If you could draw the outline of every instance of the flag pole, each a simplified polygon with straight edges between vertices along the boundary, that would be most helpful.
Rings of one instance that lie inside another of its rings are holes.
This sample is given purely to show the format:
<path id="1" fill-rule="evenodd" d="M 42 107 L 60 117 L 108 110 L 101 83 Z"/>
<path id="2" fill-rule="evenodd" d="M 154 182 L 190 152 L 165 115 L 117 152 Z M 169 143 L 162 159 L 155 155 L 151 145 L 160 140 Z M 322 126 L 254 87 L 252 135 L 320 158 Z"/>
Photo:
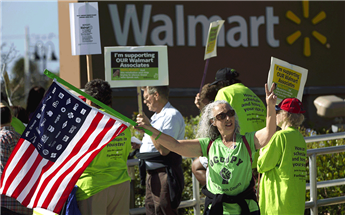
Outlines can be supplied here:
<path id="1" fill-rule="evenodd" d="M 202 81 L 200 86 L 199 93 L 200 93 L 204 84 L 206 75 L 207 73 L 208 66 L 209 62 L 209 58 L 208 58 L 205 63 L 204 71 Z"/>
<path id="2" fill-rule="evenodd" d="M 138 107 L 139 114 L 141 114 L 142 116 L 143 112 L 142 99 L 141 91 L 141 87 L 138 86 L 137 89 L 137 93 Z"/>
<path id="3" fill-rule="evenodd" d="M 66 81 L 57 76 L 46 69 L 44 72 L 45 75 L 52 79 L 55 79 L 60 83 L 73 90 L 79 94 L 90 100 L 94 103 L 101 107 L 107 111 L 113 114 L 120 119 L 131 124 L 132 126 L 136 126 L 137 124 L 137 123 L 125 116 L 116 111 L 108 106 L 89 95 L 72 85 Z M 152 132 L 146 129 L 143 129 L 145 132 L 147 134 L 151 136 L 152 136 Z"/>
<path id="4" fill-rule="evenodd" d="M 87 72 L 88 82 L 89 82 L 93 79 L 93 75 L 92 62 L 92 55 L 86 55 L 87 65 Z"/>

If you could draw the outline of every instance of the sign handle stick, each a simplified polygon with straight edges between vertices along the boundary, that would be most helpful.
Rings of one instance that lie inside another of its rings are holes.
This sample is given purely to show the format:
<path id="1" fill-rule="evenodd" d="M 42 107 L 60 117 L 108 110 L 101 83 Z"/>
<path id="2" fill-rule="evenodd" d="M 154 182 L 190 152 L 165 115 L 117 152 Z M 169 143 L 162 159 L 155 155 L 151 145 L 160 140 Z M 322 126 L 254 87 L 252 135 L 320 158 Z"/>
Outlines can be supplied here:
<path id="1" fill-rule="evenodd" d="M 142 99 L 141 91 L 141 87 L 137 86 L 137 92 L 138 106 L 139 114 L 143 115 L 141 114 L 143 114 Z"/>
<path id="2" fill-rule="evenodd" d="M 88 82 L 92 80 L 93 80 L 93 76 L 92 63 L 92 55 L 86 55 L 87 65 L 87 74 Z"/>
<path id="3" fill-rule="evenodd" d="M 206 75 L 207 73 L 208 66 L 209 62 L 209 58 L 208 58 L 205 63 L 205 65 L 202 81 L 200 86 L 199 93 L 200 93 L 204 84 Z"/>

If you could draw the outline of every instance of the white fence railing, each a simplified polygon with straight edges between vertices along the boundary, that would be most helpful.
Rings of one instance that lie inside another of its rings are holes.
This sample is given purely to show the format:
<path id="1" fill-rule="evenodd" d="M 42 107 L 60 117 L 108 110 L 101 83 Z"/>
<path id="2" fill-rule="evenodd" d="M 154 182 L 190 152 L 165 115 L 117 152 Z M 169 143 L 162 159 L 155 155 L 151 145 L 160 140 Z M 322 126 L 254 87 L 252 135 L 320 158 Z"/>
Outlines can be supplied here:
<path id="1" fill-rule="evenodd" d="M 317 155 L 337 153 L 341 152 L 345 152 L 345 145 L 340 146 L 336 146 L 314 149 L 307 150 L 307 155 L 309 158 L 309 173 L 310 183 L 306 184 L 306 189 L 310 191 L 310 201 L 305 202 L 305 207 L 310 209 L 311 215 L 318 215 L 318 207 L 345 203 L 345 196 L 336 197 L 317 200 L 317 189 L 320 188 L 335 186 L 341 186 L 345 185 L 345 178 L 338 179 L 325 181 L 317 182 L 317 172 L 316 157 Z M 206 198 L 200 198 L 200 194 L 199 183 L 193 174 L 192 178 L 193 184 L 193 199 L 182 201 L 179 208 L 194 207 L 194 215 L 200 215 L 200 206 L 204 204 Z M 337 139 L 341 139 L 345 138 L 345 132 L 337 133 L 305 137 L 305 141 L 308 143 L 324 141 L 332 140 Z M 145 210 L 144 206 L 139 208 L 130 208 L 130 214 L 134 215 L 137 214 L 145 214 Z M 130 168 L 138 164 L 138 159 L 133 159 L 128 160 L 127 164 Z"/>

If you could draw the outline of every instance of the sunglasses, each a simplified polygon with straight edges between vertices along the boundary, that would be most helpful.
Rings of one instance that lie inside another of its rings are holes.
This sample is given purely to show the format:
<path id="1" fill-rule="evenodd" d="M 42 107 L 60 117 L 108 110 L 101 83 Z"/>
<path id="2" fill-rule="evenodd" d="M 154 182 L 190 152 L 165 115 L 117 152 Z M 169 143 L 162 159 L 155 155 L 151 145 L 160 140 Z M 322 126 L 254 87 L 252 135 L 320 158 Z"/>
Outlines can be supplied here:
<path id="1" fill-rule="evenodd" d="M 223 112 L 218 114 L 213 118 L 215 118 L 220 121 L 220 120 L 224 120 L 226 117 L 227 116 L 231 117 L 235 115 L 235 111 L 233 110 L 229 110 L 229 111 L 225 113 Z"/>

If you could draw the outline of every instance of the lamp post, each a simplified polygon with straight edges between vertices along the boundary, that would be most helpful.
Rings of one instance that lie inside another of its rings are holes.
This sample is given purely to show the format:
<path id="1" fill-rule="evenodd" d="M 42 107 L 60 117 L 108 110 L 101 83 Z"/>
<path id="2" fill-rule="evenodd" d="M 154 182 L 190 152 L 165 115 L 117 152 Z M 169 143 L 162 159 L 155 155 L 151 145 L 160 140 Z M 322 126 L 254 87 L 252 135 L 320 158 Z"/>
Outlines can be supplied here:
<path id="1" fill-rule="evenodd" d="M 49 40 L 46 42 L 41 41 L 43 40 L 39 40 L 35 39 L 36 42 L 35 45 L 31 45 L 30 41 L 29 28 L 27 25 L 25 28 L 25 46 L 24 67 L 24 81 L 25 85 L 24 86 L 24 92 L 26 97 L 31 87 L 31 83 L 30 60 L 41 60 L 42 58 L 42 67 L 43 69 L 42 74 L 46 68 L 47 60 L 47 55 L 50 54 L 48 60 L 56 61 L 57 59 L 56 55 L 55 54 L 55 49 L 54 44 L 53 42 Z M 52 34 L 51 32 L 48 36 L 48 39 L 52 39 L 55 35 L 51 36 Z M 41 36 L 43 37 L 39 36 L 39 38 L 43 38 L 44 41 L 45 39 L 45 35 Z M 34 48 L 34 54 L 32 51 L 32 48 Z M 32 58 L 32 53 L 33 53 L 33 57 Z"/>
<path id="2" fill-rule="evenodd" d="M 47 60 L 56 61 L 57 59 L 57 58 L 55 54 L 55 48 L 53 42 L 49 41 L 48 41 L 45 43 L 39 40 L 40 41 L 37 41 L 35 45 L 34 58 L 36 61 L 42 60 L 42 74 L 46 68 L 47 62 Z M 47 57 L 48 56 L 50 57 Z"/>

